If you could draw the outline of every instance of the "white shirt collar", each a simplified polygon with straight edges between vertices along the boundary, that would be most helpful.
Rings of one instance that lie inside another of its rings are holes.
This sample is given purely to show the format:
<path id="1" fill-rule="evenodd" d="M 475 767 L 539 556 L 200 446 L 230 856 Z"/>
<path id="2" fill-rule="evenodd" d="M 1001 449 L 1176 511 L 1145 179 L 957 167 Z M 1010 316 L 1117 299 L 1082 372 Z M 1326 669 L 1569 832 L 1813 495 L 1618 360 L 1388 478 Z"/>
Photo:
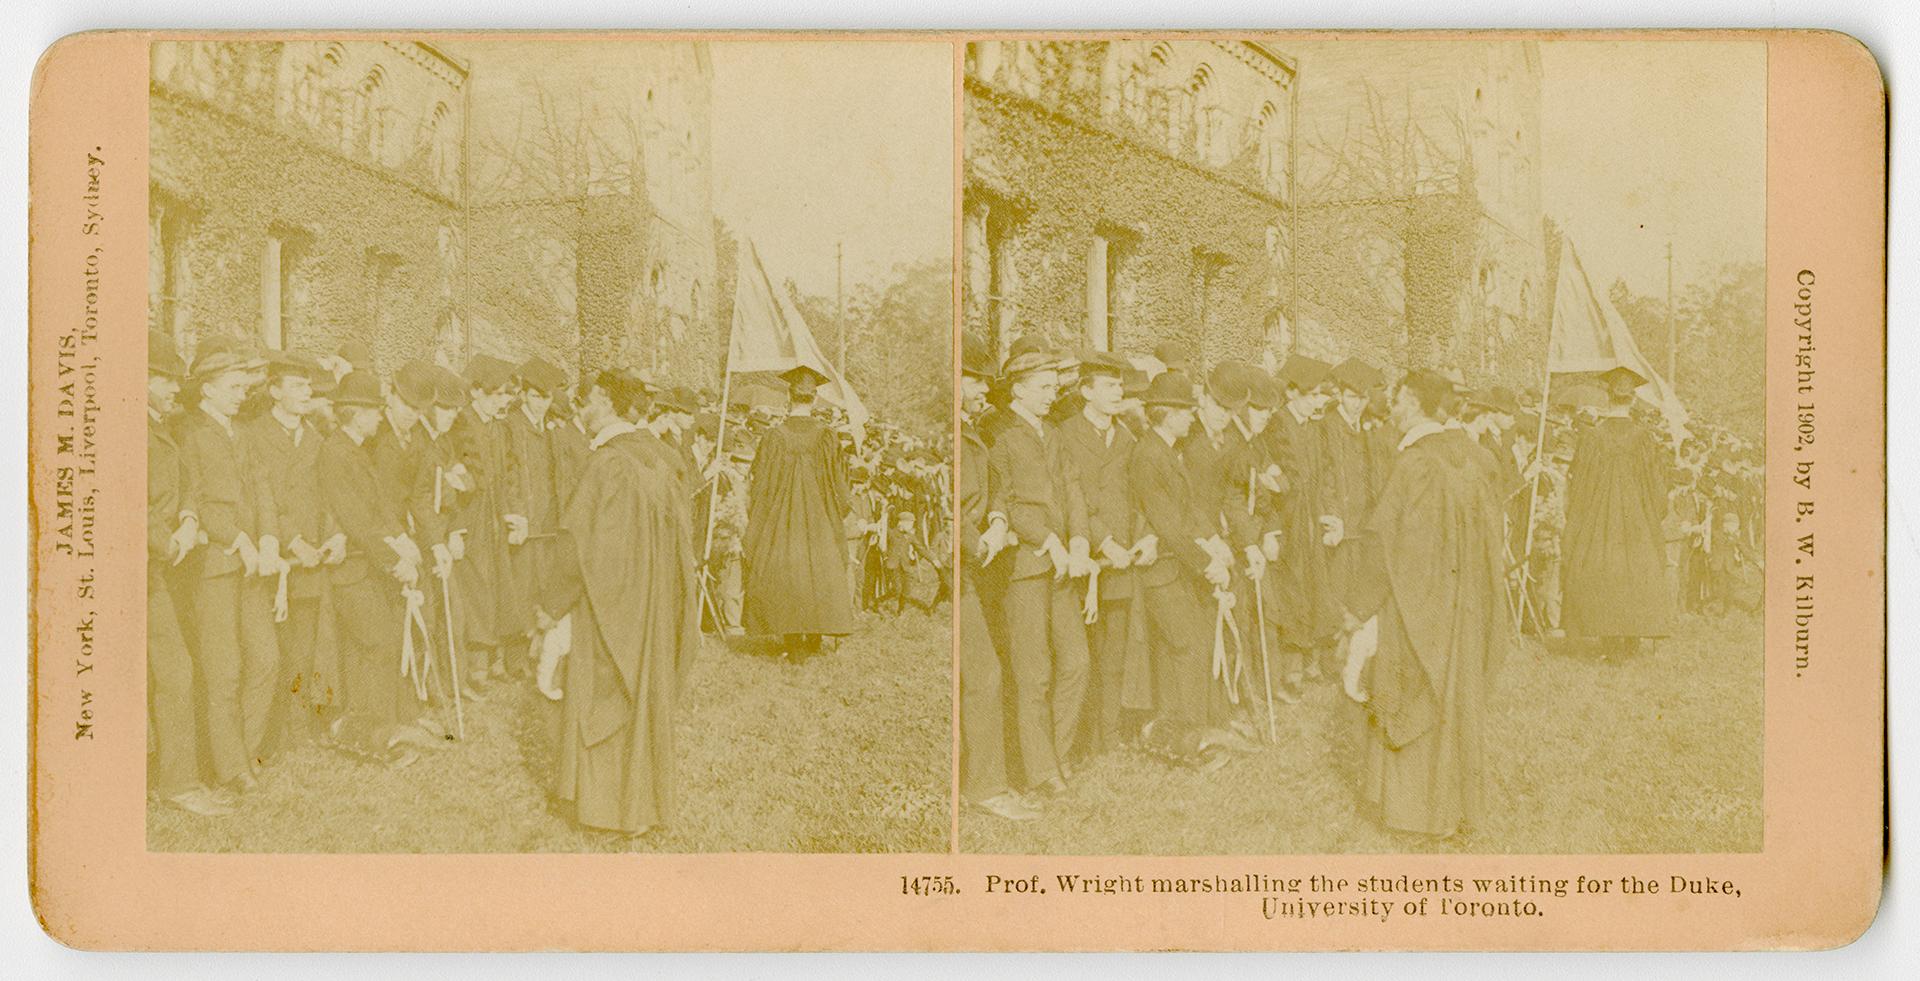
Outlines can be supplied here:
<path id="1" fill-rule="evenodd" d="M 1403 451 L 1421 439 L 1445 431 L 1449 426 L 1430 420 L 1424 420 L 1417 423 L 1407 431 L 1398 445 L 1398 450 Z"/>
<path id="2" fill-rule="evenodd" d="M 617 436 L 637 431 L 637 426 L 633 423 L 623 419 L 617 419 L 605 426 L 590 439 L 590 449 L 596 450 Z"/>
<path id="3" fill-rule="evenodd" d="M 1346 404 L 1343 402 L 1338 405 L 1337 410 L 1342 419 L 1344 419 L 1352 429 L 1358 430 L 1361 426 L 1361 418 L 1356 414 L 1350 415 L 1347 410 Z"/>

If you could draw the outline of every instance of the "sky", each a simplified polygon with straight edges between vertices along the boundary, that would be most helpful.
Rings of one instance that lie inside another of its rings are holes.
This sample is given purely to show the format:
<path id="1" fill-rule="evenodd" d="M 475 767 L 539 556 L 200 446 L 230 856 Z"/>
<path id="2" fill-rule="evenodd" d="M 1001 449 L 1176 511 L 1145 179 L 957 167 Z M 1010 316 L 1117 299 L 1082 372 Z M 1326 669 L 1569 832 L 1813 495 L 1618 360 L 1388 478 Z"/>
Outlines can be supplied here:
<path id="1" fill-rule="evenodd" d="M 1763 42 L 1678 41 L 1542 41 L 1542 190 L 1544 210 L 1570 235 L 1597 289 L 1603 290 L 1622 277 L 1637 294 L 1663 296 L 1666 286 L 1665 246 L 1672 241 L 1676 288 L 1728 261 L 1764 261 L 1765 52 Z"/>
<path id="2" fill-rule="evenodd" d="M 928 260 L 951 261 L 953 234 L 953 134 L 952 47 L 944 42 L 861 41 L 823 42 L 715 41 L 711 46 L 714 69 L 711 110 L 715 213 L 743 240 L 752 238 L 776 283 L 790 276 L 807 292 L 830 297 L 835 289 L 835 243 L 844 243 L 846 287 L 882 276 L 897 264 Z"/>

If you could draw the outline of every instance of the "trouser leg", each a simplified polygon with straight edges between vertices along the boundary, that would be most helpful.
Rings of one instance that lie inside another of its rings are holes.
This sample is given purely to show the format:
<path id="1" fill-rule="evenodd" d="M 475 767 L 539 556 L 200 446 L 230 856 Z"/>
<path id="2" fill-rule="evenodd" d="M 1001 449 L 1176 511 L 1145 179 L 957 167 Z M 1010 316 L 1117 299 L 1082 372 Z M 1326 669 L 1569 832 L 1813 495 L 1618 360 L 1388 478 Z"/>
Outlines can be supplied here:
<path id="1" fill-rule="evenodd" d="M 162 570 L 150 568 L 148 586 L 148 654 L 149 708 L 156 745 L 155 761 L 149 776 L 149 788 L 164 797 L 187 790 L 200 783 L 193 699 L 193 667 L 181 632 L 173 599 Z"/>
<path id="2" fill-rule="evenodd" d="M 278 639 L 272 617 L 275 579 L 251 576 L 242 583 L 242 602 L 239 620 L 242 657 L 241 700 L 243 734 L 249 759 L 255 762 L 261 761 L 269 725 L 278 691 L 281 670 Z"/>
<path id="3" fill-rule="evenodd" d="M 970 586 L 963 584 L 960 614 L 961 751 L 962 755 L 961 793 L 964 799 L 976 801 L 991 798 L 1009 789 L 1006 772 L 1000 663 L 989 638 L 985 617 L 978 598 Z"/>
<path id="4" fill-rule="evenodd" d="M 243 658 L 240 635 L 241 580 L 239 573 L 203 578 L 196 587 L 193 605 L 197 634 L 196 665 L 204 692 L 205 722 L 211 767 L 216 780 L 225 783 L 248 771 L 248 752 L 244 737 L 242 703 Z"/>
<path id="5" fill-rule="evenodd" d="M 1074 747 L 1086 700 L 1090 667 L 1087 634 L 1082 607 L 1084 600 L 1084 581 L 1075 579 L 1052 584 L 1049 594 L 1049 639 L 1053 660 L 1049 703 L 1052 716 L 1055 754 L 1057 759 L 1065 759 Z"/>
<path id="6" fill-rule="evenodd" d="M 1061 776 L 1054 747 L 1054 732 L 1049 691 L 1053 673 L 1052 654 L 1049 648 L 1049 614 L 1051 581 L 1044 576 L 1010 582 L 1002 605 L 1007 622 L 1009 665 L 1013 678 L 1017 731 L 1028 785 L 1044 783 Z"/>
<path id="7" fill-rule="evenodd" d="M 1091 746 L 1095 752 L 1103 752 L 1119 744 L 1121 738 L 1120 723 L 1131 604 L 1127 599 L 1102 601 L 1099 619 L 1089 631 L 1089 652 L 1092 664 L 1092 674 L 1088 704 L 1092 719 Z"/>
<path id="8" fill-rule="evenodd" d="M 1176 582 L 1152 589 L 1147 598 L 1150 611 L 1149 627 L 1155 658 L 1164 668 L 1167 681 L 1163 689 L 1167 702 L 1161 714 L 1169 719 L 1196 726 L 1206 722 L 1209 642 L 1198 601 L 1187 584 Z"/>
<path id="9" fill-rule="evenodd" d="M 289 598 L 287 618 L 275 625 L 280 654 L 277 713 L 282 720 L 281 728 L 290 741 L 301 741 L 311 735 L 317 727 L 319 698 L 314 677 L 313 662 L 318 624 L 319 598 Z"/>

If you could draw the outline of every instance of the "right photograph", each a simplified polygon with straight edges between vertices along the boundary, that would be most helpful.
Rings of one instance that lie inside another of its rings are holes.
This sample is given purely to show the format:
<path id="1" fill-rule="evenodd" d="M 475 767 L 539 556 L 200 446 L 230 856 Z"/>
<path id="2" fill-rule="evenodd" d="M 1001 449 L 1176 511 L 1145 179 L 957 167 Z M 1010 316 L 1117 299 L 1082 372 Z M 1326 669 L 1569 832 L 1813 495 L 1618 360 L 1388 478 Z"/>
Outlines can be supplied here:
<path id="1" fill-rule="evenodd" d="M 1556 854 L 1757 852 L 1762 846 L 1766 44 L 1758 41 L 1186 37 L 983 40 L 965 49 L 961 240 L 962 430 L 956 467 L 963 852 L 1003 854 L 1182 855 L 1454 852 Z"/>

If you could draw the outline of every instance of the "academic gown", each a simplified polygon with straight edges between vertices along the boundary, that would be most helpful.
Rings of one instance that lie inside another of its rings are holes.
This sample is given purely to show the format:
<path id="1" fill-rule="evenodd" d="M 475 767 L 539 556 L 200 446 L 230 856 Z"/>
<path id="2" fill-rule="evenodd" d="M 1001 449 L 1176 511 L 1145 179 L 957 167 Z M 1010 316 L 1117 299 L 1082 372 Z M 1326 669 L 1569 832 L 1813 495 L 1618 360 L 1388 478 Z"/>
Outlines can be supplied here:
<path id="1" fill-rule="evenodd" d="M 745 595 L 743 616 L 748 633 L 846 635 L 853 630 L 853 602 L 841 525 L 851 506 L 844 458 L 836 436 L 824 421 L 810 416 L 793 416 L 761 437 L 749 478 L 748 518 L 744 539 Z"/>
<path id="2" fill-rule="evenodd" d="M 1370 464 L 1366 431 L 1348 423 L 1336 408 L 1310 424 L 1317 432 L 1319 454 L 1319 514 L 1337 516 L 1348 529 L 1364 526 L 1371 509 L 1374 495 L 1370 477 Z M 1349 590 L 1356 572 L 1352 554 L 1335 549 L 1326 554 L 1327 591 L 1334 596 L 1344 596 Z M 1336 604 L 1325 603 L 1316 610 L 1315 633 L 1322 637 L 1331 636 L 1341 628 L 1341 613 Z"/>
<path id="3" fill-rule="evenodd" d="M 1287 490 L 1279 496 L 1277 508 L 1281 533 L 1281 554 L 1271 581 L 1275 592 L 1267 598 L 1268 618 L 1275 623 L 1284 644 L 1297 650 L 1311 647 L 1323 617 L 1316 614 L 1325 597 L 1326 561 L 1318 519 L 1318 453 L 1311 421 L 1300 423 L 1284 405 L 1276 412 L 1260 438 L 1266 442 L 1267 456 L 1280 466 Z"/>
<path id="4" fill-rule="evenodd" d="M 1370 718 L 1359 792 L 1389 828 L 1445 836 L 1478 819 L 1482 806 L 1482 756 L 1485 691 L 1513 640 L 1504 602 L 1500 503 L 1472 437 L 1451 428 L 1423 436 L 1401 451 L 1365 529 L 1340 547 L 1354 552 L 1359 568 L 1346 604 L 1359 619 L 1378 616 L 1378 648 L 1365 677 Z"/>
<path id="5" fill-rule="evenodd" d="M 572 614 L 573 647 L 564 665 L 562 717 L 554 791 L 557 798 L 573 803 L 582 825 L 632 833 L 671 822 L 675 812 L 673 711 L 699 643 L 697 595 L 692 582 L 693 545 L 673 506 L 679 485 L 632 433 L 616 436 L 590 454 L 576 490 L 559 520 L 553 573 L 540 592 L 541 607 L 556 617 Z"/>
<path id="6" fill-rule="evenodd" d="M 1642 425 L 1628 417 L 1604 417 L 1579 435 L 1569 477 L 1565 528 L 1562 539 L 1563 626 L 1570 635 L 1596 637 L 1660 637 L 1671 633 L 1671 598 L 1668 592 L 1662 529 L 1666 508 L 1666 470 L 1659 445 Z"/>
<path id="7" fill-rule="evenodd" d="M 468 474 L 469 491 L 461 494 L 451 527 L 466 529 L 465 558 L 456 564 L 455 582 L 467 644 L 490 647 L 515 639 L 501 607 L 500 593 L 510 581 L 502 503 L 506 471 L 506 453 L 498 423 L 482 419 L 470 408 L 461 411 L 445 438 L 452 438 Z"/>

